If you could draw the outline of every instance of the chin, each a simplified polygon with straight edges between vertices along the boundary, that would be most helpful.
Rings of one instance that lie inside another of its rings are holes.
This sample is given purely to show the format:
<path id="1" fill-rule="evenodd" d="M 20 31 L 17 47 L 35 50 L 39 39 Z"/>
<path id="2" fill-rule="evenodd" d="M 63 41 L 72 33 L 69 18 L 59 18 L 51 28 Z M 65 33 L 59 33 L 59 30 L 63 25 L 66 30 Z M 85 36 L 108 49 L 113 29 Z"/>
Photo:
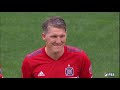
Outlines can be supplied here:
<path id="1" fill-rule="evenodd" d="M 58 53 L 62 51 L 62 49 L 60 47 L 59 49 L 57 48 L 53 50 L 55 53 Z"/>
<path id="2" fill-rule="evenodd" d="M 63 50 L 63 46 L 54 46 L 53 51 L 56 53 L 58 53 L 62 51 Z"/>
<path id="3" fill-rule="evenodd" d="M 60 50 L 54 50 L 54 53 L 58 53 L 62 51 Z"/>

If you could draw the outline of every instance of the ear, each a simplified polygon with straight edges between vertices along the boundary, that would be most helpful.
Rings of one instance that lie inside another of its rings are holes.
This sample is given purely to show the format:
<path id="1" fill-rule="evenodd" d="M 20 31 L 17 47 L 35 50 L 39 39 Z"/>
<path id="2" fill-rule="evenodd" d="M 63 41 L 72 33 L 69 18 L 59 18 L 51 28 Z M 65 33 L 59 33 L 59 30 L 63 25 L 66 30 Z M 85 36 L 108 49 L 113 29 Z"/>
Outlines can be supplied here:
<path id="1" fill-rule="evenodd" d="M 44 33 L 42 33 L 42 39 L 45 41 L 46 34 Z"/>

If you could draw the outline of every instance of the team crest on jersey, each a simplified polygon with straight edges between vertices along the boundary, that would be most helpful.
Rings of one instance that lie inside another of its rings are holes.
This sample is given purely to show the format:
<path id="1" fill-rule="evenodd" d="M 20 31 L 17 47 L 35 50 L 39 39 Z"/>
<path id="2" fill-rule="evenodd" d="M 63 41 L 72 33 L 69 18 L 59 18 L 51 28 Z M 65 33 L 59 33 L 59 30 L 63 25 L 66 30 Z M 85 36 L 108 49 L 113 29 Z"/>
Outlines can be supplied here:
<path id="1" fill-rule="evenodd" d="M 67 68 L 65 68 L 65 72 L 66 76 L 73 76 L 74 74 L 74 70 L 72 66 L 71 68 L 69 64 Z"/>

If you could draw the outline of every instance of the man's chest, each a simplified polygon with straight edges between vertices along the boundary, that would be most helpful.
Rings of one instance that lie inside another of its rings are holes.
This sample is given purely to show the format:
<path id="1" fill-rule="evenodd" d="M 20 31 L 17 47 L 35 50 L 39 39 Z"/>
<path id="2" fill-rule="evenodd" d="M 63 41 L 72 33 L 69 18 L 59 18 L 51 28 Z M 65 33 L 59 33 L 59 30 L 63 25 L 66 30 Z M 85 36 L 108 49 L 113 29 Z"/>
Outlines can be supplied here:
<path id="1" fill-rule="evenodd" d="M 80 65 L 79 60 L 70 59 L 68 60 L 63 60 L 62 62 L 62 60 L 50 62 L 45 63 L 45 62 L 42 64 L 36 66 L 33 70 L 33 76 L 36 78 L 75 78 L 79 77 L 80 69 Z"/>

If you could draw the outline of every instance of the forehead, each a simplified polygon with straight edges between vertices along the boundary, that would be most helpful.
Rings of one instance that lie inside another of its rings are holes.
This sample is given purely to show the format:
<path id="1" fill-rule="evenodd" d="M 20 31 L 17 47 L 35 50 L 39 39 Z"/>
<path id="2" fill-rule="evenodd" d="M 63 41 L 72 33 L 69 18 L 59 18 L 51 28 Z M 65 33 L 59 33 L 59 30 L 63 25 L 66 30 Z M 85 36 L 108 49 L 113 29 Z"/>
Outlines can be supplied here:
<path id="1" fill-rule="evenodd" d="M 48 32 L 49 35 L 50 33 L 53 34 L 65 34 L 66 33 L 65 29 L 61 28 L 51 27 L 49 27 Z"/>

